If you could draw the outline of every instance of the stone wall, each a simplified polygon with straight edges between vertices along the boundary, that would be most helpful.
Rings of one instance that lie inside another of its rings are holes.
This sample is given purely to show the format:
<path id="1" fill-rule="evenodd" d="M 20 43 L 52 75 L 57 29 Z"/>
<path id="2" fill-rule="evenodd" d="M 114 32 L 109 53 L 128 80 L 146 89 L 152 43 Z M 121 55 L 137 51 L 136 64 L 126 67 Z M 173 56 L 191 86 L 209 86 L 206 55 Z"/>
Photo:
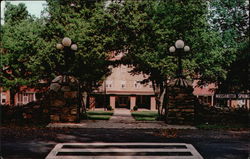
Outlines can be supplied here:
<path id="1" fill-rule="evenodd" d="M 197 100 L 195 96 L 192 94 L 193 90 L 194 89 L 190 86 L 186 87 L 188 88 L 181 87 L 183 88 L 174 87 L 170 87 L 169 90 L 169 107 L 167 121 L 165 121 L 169 124 L 189 124 L 193 125 L 194 123 L 195 103 L 196 105 Z"/>

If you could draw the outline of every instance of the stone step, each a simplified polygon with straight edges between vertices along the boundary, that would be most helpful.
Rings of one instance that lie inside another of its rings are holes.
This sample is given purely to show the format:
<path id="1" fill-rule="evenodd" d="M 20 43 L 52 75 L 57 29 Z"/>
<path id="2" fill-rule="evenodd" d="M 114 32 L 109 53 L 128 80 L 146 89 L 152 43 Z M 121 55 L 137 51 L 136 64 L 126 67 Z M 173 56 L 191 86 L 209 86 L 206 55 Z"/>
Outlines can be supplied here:
<path id="1" fill-rule="evenodd" d="M 53 150 L 49 153 L 46 159 L 153 159 L 151 158 L 160 159 L 203 159 L 201 155 L 197 151 L 191 144 L 181 143 L 62 143 L 56 145 Z"/>

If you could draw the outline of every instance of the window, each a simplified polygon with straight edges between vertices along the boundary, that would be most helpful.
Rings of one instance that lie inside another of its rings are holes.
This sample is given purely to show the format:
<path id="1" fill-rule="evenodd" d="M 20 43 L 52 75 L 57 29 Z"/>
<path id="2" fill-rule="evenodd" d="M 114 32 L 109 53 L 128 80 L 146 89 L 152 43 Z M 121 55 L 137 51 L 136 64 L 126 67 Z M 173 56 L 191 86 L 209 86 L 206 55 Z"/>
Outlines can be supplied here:
<path id="1" fill-rule="evenodd" d="M 112 88 L 112 81 L 108 81 L 110 80 L 106 81 L 106 88 Z"/>
<path id="2" fill-rule="evenodd" d="M 126 84 L 126 81 L 121 81 L 121 88 L 125 88 Z"/>
<path id="3" fill-rule="evenodd" d="M 134 88 L 140 88 L 140 83 L 137 81 L 135 81 L 134 84 Z"/>
<path id="4" fill-rule="evenodd" d="M 0 104 L 4 104 L 2 105 L 6 104 L 6 94 L 5 93 L 1 93 L 1 97 L 0 100 L 1 98 L 1 103 Z"/>
<path id="5" fill-rule="evenodd" d="M 18 93 L 18 99 L 17 104 L 20 105 L 26 104 L 32 102 L 36 100 L 35 95 L 35 93 Z"/>

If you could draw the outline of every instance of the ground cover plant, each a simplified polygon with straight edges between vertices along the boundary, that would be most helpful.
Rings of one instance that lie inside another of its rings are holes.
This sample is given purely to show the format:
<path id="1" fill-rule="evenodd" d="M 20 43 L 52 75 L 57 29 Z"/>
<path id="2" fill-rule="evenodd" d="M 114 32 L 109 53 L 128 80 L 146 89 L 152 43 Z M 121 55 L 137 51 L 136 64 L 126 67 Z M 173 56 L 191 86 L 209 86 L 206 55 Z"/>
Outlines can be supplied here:
<path id="1" fill-rule="evenodd" d="M 135 120 L 140 121 L 155 121 L 157 120 L 159 116 L 157 111 L 136 111 L 138 112 L 133 112 L 131 113 L 132 115 L 135 119 Z"/>
<path id="2" fill-rule="evenodd" d="M 87 111 L 87 119 L 92 120 L 109 120 L 112 115 L 113 115 L 113 111 Z"/>

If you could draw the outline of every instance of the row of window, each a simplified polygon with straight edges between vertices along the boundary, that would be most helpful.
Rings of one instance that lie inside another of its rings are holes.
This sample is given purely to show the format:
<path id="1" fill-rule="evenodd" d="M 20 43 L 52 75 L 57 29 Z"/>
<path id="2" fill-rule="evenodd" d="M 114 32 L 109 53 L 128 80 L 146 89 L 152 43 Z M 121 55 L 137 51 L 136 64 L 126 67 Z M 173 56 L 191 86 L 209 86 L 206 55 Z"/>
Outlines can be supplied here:
<path id="1" fill-rule="evenodd" d="M 36 101 L 35 93 L 18 93 L 17 96 L 17 103 L 15 104 L 19 105 L 23 105 L 26 104 L 30 102 Z M 7 99 L 6 92 L 2 92 L 1 94 L 0 92 L 0 104 L 3 105 L 7 104 Z"/>
<path id="2" fill-rule="evenodd" d="M 106 88 L 112 88 L 113 86 L 113 81 L 108 81 L 110 80 L 106 81 Z M 134 88 L 141 88 L 141 84 L 139 82 L 135 81 L 133 85 Z M 121 88 L 126 88 L 126 81 L 121 81 Z M 149 84 L 149 88 L 152 88 L 152 84 Z"/>
<path id="3" fill-rule="evenodd" d="M 17 104 L 20 105 L 26 104 L 31 102 L 36 101 L 35 93 L 18 93 L 18 97 Z"/>

